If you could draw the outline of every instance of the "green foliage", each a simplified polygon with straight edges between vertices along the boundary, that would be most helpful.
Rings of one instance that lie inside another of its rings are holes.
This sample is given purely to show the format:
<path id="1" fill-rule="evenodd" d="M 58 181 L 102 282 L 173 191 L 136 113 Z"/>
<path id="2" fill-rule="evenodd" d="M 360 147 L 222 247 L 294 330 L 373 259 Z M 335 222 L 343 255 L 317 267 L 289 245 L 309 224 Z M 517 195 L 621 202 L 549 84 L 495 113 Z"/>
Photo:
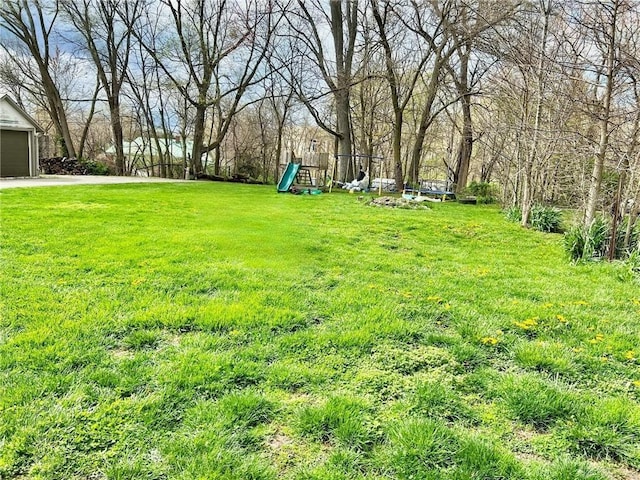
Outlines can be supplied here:
<path id="1" fill-rule="evenodd" d="M 564 234 L 564 248 L 569 257 L 573 261 L 577 261 L 591 257 L 585 248 L 587 244 L 587 231 L 582 225 L 574 225 Z"/>
<path id="2" fill-rule="evenodd" d="M 83 159 L 79 159 L 79 163 L 86 168 L 88 175 L 108 175 L 112 173 L 107 165 L 103 163 L 93 160 L 87 159 L 81 158 Z"/>
<path id="3" fill-rule="evenodd" d="M 608 222 L 602 217 L 596 217 L 588 228 L 582 225 L 575 225 L 569 229 L 565 235 L 564 240 L 565 250 L 572 261 L 597 259 L 605 256 L 609 242 L 610 234 L 610 228 Z"/>
<path id="4" fill-rule="evenodd" d="M 640 249 L 636 248 L 628 256 L 625 261 L 625 265 L 627 269 L 629 276 L 637 280 L 640 280 Z"/>
<path id="5" fill-rule="evenodd" d="M 482 204 L 492 204 L 497 202 L 498 189 L 496 185 L 491 183 L 485 182 L 480 182 L 472 181 L 467 187 L 465 193 L 468 195 L 477 197 L 477 203 Z"/>
<path id="6" fill-rule="evenodd" d="M 539 231 L 551 233 L 558 233 L 562 231 L 562 213 L 559 209 L 536 204 L 531 209 L 529 220 L 531 227 Z M 505 218 L 509 221 L 516 223 L 522 222 L 522 209 L 518 206 L 512 206 L 504 210 Z"/>
<path id="7" fill-rule="evenodd" d="M 380 366 L 380 368 L 394 370 L 404 374 L 411 374 L 426 368 L 436 368 L 445 366 L 449 367 L 453 366 L 455 361 L 452 357 L 448 350 L 439 347 L 418 345 L 414 347 L 408 346 L 403 347 L 389 344 L 383 344 L 378 346 L 374 347 L 372 354 L 372 360 Z"/>
<path id="8" fill-rule="evenodd" d="M 551 233 L 557 233 L 562 231 L 562 212 L 556 208 L 539 205 L 534 205 L 531 210 L 529 220 L 532 227 L 539 231 Z"/>
<path id="9" fill-rule="evenodd" d="M 504 210 L 504 214 L 506 219 L 511 222 L 518 223 L 522 222 L 522 212 L 521 208 L 515 205 Z"/>
<path id="10" fill-rule="evenodd" d="M 275 410 L 273 402 L 260 393 L 250 390 L 246 390 L 238 392 L 231 393 L 223 397 L 220 401 L 220 408 L 224 415 L 225 424 L 232 428 L 236 428 L 240 426 L 249 427 L 254 427 L 262 423 L 269 422 L 273 417 Z"/>

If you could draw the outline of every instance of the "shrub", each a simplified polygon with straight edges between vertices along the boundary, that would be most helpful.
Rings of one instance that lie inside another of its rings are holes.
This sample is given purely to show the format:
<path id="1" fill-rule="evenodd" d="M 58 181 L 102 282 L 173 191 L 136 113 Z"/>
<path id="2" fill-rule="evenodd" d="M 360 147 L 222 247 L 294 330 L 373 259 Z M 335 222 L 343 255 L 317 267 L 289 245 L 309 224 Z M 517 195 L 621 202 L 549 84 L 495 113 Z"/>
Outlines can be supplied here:
<path id="1" fill-rule="evenodd" d="M 466 189 L 466 194 L 477 197 L 477 203 L 491 204 L 497 202 L 497 187 L 493 184 L 486 182 L 477 182 L 473 181 Z"/>
<path id="2" fill-rule="evenodd" d="M 531 227 L 539 231 L 551 233 L 558 233 L 562 231 L 562 213 L 559 209 L 552 207 L 548 207 L 540 205 L 534 205 L 531 210 L 529 220 Z M 507 220 L 516 223 L 522 222 L 522 211 L 520 207 L 516 206 L 513 206 L 503 211 Z"/>
<path id="3" fill-rule="evenodd" d="M 86 168 L 86 175 L 109 175 L 110 173 L 108 166 L 103 163 L 98 162 L 93 160 L 81 159 L 80 158 L 79 163 Z"/>
<path id="4" fill-rule="evenodd" d="M 587 233 L 585 227 L 578 225 L 574 225 L 565 233 L 564 240 L 564 249 L 572 261 L 578 261 L 584 258 L 585 253 L 586 237 Z"/>
<path id="5" fill-rule="evenodd" d="M 640 248 L 640 222 L 636 222 L 632 227 L 630 232 L 629 243 L 626 247 L 626 250 L 624 244 L 626 232 L 628 227 L 629 218 L 625 216 L 618 226 L 617 228 L 616 243 L 616 258 L 623 258 L 628 255 L 629 255 Z"/>
<path id="6" fill-rule="evenodd" d="M 562 213 L 559 209 L 552 207 L 547 207 L 540 205 L 534 205 L 531 210 L 529 220 L 532 227 L 537 230 L 544 232 L 557 233 L 562 231 Z"/>

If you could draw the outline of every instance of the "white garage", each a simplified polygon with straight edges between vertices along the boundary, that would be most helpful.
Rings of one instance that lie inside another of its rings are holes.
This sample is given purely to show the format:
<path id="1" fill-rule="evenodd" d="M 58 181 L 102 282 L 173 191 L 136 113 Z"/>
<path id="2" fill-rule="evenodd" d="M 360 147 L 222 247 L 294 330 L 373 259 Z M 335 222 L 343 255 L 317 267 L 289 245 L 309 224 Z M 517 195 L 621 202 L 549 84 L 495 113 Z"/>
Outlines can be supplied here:
<path id="1" fill-rule="evenodd" d="M 37 136 L 42 130 L 33 118 L 28 115 L 13 99 L 3 94 L 0 98 L 0 177 L 33 177 L 38 176 L 39 172 L 38 160 L 39 156 Z"/>

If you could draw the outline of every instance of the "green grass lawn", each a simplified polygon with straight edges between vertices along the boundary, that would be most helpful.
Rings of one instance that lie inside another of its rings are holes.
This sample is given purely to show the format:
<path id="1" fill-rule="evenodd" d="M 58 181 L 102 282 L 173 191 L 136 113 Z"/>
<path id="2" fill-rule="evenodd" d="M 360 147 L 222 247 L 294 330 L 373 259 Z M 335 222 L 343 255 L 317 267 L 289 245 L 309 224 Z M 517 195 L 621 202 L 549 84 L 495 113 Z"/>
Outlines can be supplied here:
<path id="1" fill-rule="evenodd" d="M 421 211 L 369 207 L 355 195 L 292 196 L 275 194 L 275 188 L 209 183 L 13 189 L 1 191 L 0 366 L 0 478 L 39 479 L 519 479 L 640 479 L 640 290 L 619 264 L 569 265 L 563 253 L 561 236 L 528 231 L 506 221 L 496 207 L 438 204 Z"/>

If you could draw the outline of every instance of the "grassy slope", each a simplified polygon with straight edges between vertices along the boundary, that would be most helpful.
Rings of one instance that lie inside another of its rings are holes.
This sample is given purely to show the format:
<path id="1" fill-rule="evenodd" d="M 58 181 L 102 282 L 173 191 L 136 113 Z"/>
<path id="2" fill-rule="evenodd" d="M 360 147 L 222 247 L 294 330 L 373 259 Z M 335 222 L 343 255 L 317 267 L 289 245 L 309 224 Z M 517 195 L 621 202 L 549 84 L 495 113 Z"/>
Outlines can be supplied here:
<path id="1" fill-rule="evenodd" d="M 19 189 L 0 192 L 1 223 L 0 336 L 0 478 L 302 478 L 306 479 L 441 478 L 517 478 L 596 479 L 619 475 L 631 478 L 640 466 L 639 290 L 617 265 L 571 266 L 563 257 L 560 237 L 527 231 L 504 221 L 496 208 L 444 204 L 425 211 L 379 209 L 362 205 L 354 196 L 341 194 L 304 197 L 276 194 L 273 188 L 215 184 L 175 184 Z"/>

